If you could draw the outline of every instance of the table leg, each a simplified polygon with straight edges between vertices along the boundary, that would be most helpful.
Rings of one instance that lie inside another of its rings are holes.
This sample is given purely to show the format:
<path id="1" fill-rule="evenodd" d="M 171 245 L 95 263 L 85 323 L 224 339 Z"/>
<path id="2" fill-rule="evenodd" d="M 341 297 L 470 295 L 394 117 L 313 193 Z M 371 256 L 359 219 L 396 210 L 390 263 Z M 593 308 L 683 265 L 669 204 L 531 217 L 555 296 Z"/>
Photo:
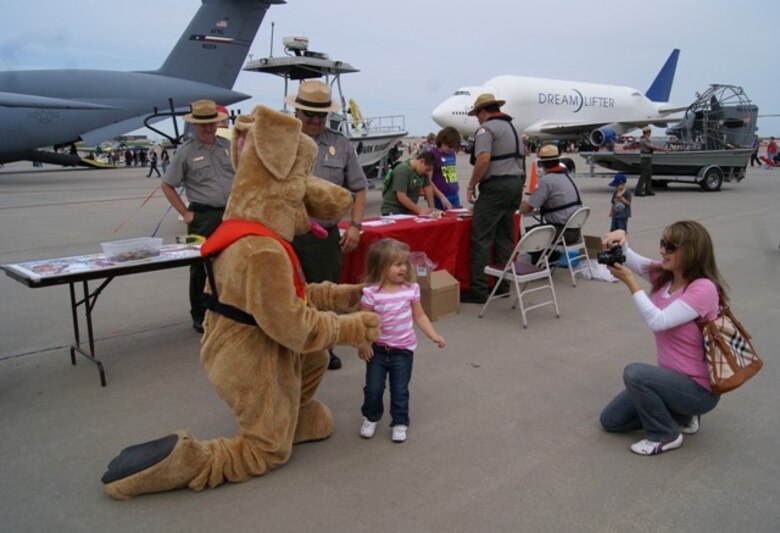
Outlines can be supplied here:
<path id="1" fill-rule="evenodd" d="M 92 362 L 97 366 L 100 376 L 101 384 L 104 388 L 107 384 L 104 369 L 102 363 L 95 355 L 95 345 L 92 318 L 92 312 L 98 297 L 104 288 L 109 284 L 113 277 L 109 277 L 103 281 L 100 285 L 94 292 L 90 293 L 87 279 L 82 281 L 82 290 L 83 298 L 77 301 L 75 287 L 73 282 L 69 282 L 75 345 L 70 346 L 71 361 L 74 366 L 76 363 L 75 353 L 77 352 Z M 87 329 L 88 351 L 82 350 L 80 334 L 79 322 L 77 310 L 80 305 L 84 305 L 84 312 Z"/>

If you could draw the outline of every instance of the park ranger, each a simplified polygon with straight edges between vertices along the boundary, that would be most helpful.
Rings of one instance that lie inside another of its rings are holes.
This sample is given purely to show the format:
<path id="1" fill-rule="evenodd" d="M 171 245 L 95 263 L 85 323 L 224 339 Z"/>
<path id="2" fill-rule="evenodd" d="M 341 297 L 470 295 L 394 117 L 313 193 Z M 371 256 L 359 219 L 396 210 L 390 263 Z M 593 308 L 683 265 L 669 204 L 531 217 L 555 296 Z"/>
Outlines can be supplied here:
<path id="1" fill-rule="evenodd" d="M 350 224 L 341 236 L 336 221 L 318 221 L 328 232 L 327 238 L 321 239 L 311 234 L 296 236 L 292 243 L 294 249 L 301 263 L 307 282 L 314 283 L 326 281 L 338 283 L 342 264 L 342 254 L 351 252 L 358 247 L 365 209 L 367 181 L 354 149 L 348 139 L 343 135 L 326 127 L 329 113 L 340 109 L 340 105 L 332 101 L 329 85 L 317 80 L 311 80 L 301 84 L 296 95 L 287 97 L 286 101 L 295 108 L 295 115 L 302 123 L 302 130 L 316 142 L 318 151 L 314 166 L 313 174 L 332 183 L 345 187 L 354 194 Z M 331 349 L 328 369 L 334 370 L 341 367 L 341 362 Z"/>
<path id="2" fill-rule="evenodd" d="M 187 233 L 209 237 L 221 222 L 234 177 L 234 171 L 230 157 L 230 142 L 216 135 L 218 124 L 228 118 L 227 114 L 218 110 L 214 100 L 199 100 L 191 104 L 191 113 L 185 115 L 182 119 L 194 125 L 195 135 L 178 148 L 162 180 L 161 188 L 166 198 L 187 224 Z M 189 293 L 191 314 L 194 329 L 199 333 L 203 333 L 203 322 L 206 310 L 203 298 L 206 276 L 202 262 L 190 266 L 190 282 Z M 189 204 L 185 205 L 176 190 L 180 186 L 184 187 Z"/>
<path id="3" fill-rule="evenodd" d="M 476 131 L 472 159 L 473 169 L 467 192 L 468 202 L 474 204 L 471 232 L 471 269 L 469 290 L 461 294 L 461 301 L 467 303 L 484 303 L 488 295 L 488 279 L 483 270 L 489 263 L 492 248 L 493 261 L 499 263 L 508 261 L 514 247 L 514 214 L 520 205 L 524 181 L 524 146 L 511 121 L 512 117 L 501 112 L 500 108 L 505 104 L 505 100 L 497 100 L 492 94 L 486 93 L 478 96 L 468 115 L 477 117 L 480 125 Z"/>

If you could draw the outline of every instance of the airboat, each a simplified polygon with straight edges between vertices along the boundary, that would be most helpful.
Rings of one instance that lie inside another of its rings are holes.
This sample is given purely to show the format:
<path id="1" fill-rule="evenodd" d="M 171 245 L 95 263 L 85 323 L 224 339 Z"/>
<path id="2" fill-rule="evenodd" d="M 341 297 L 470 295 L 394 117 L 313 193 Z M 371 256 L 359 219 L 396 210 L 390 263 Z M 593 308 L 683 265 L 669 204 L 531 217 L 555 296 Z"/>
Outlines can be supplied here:
<path id="1" fill-rule="evenodd" d="M 752 145 L 756 129 L 758 107 L 752 103 L 740 86 L 713 84 L 704 93 L 696 95 L 696 99 L 686 110 L 682 119 L 666 129 L 668 153 L 656 152 L 652 159 L 653 184 L 662 187 L 673 181 L 695 183 L 707 191 L 719 191 L 724 181 L 740 181 L 745 178 L 747 164 L 753 151 Z M 592 165 L 596 164 L 615 171 L 633 174 L 640 174 L 640 156 L 638 150 L 582 153 Z"/>
<path id="2" fill-rule="evenodd" d="M 298 36 L 283 38 L 285 55 L 251 60 L 245 66 L 243 70 L 277 75 L 284 79 L 284 98 L 288 95 L 291 80 L 301 81 L 318 78 L 325 78 L 325 82 L 329 84 L 333 95 L 337 96 L 342 111 L 330 114 L 328 127 L 345 135 L 350 141 L 355 149 L 360 163 L 369 179 L 384 177 L 385 170 L 401 155 L 401 142 L 408 134 L 405 128 L 405 116 L 399 115 L 364 117 L 354 98 L 345 99 L 341 84 L 341 75 L 360 71 L 345 61 L 331 60 L 327 54 L 308 50 L 308 38 Z M 283 110 L 288 110 L 285 102 Z"/>

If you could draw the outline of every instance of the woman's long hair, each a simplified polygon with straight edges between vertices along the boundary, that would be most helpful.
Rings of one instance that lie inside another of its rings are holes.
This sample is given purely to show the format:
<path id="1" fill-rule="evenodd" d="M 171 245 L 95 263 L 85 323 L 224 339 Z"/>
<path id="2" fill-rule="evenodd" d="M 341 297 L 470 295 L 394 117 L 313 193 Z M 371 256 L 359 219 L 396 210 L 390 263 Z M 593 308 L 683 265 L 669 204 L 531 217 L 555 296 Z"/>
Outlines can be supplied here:
<path id="1" fill-rule="evenodd" d="M 708 279 L 716 285 L 721 301 L 725 304 L 728 300 L 726 292 L 728 286 L 720 274 L 715 261 L 713 242 L 707 230 L 698 222 L 689 220 L 676 222 L 665 228 L 662 235 L 665 240 L 677 246 L 678 261 L 682 269 L 682 275 L 687 284 L 697 279 L 704 278 Z M 674 279 L 673 271 L 660 270 L 660 274 L 652 284 L 652 292 L 656 292 Z"/>
<path id="2" fill-rule="evenodd" d="M 366 259 L 365 277 L 364 282 L 367 284 L 381 284 L 384 280 L 384 275 L 393 263 L 397 261 L 405 261 L 407 266 L 407 270 L 405 278 L 406 283 L 410 283 L 415 280 L 415 273 L 410 261 L 410 251 L 408 245 L 395 239 L 390 238 L 386 238 L 378 241 L 369 248 Z"/>

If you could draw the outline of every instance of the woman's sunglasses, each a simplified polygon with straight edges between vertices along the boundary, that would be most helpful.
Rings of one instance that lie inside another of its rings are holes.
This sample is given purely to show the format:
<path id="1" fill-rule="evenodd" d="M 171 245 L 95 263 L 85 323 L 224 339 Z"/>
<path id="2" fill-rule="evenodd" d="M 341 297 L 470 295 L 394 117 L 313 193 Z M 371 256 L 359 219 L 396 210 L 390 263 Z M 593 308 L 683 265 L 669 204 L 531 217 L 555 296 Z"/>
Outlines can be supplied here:
<path id="1" fill-rule="evenodd" d="M 323 119 L 328 116 L 328 112 L 319 112 L 304 110 L 303 113 L 307 118 L 312 118 L 316 116 L 322 119 Z"/>
<path id="2" fill-rule="evenodd" d="M 663 249 L 668 253 L 673 253 L 678 249 L 678 245 L 670 242 L 662 238 L 659 244 L 662 249 Z"/>

